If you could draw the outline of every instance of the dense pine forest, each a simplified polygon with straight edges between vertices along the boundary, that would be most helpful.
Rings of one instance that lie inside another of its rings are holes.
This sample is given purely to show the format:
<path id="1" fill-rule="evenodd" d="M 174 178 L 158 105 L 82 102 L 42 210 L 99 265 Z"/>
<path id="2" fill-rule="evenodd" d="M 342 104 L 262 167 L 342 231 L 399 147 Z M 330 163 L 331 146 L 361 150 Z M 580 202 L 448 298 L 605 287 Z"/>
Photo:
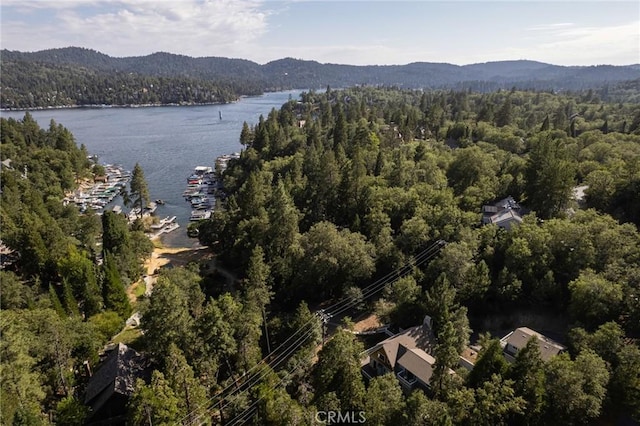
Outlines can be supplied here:
<path id="1" fill-rule="evenodd" d="M 465 65 L 420 62 L 403 65 L 363 66 L 328 64 L 291 58 L 279 59 L 262 65 L 248 60 L 217 57 L 203 57 L 197 58 L 161 52 L 145 56 L 116 58 L 90 49 L 67 47 L 36 52 L 0 51 L 0 60 L 3 71 L 0 75 L 0 107 L 14 109 L 105 105 L 109 106 L 223 103 L 234 101 L 241 96 L 257 95 L 265 92 L 295 89 L 306 90 L 328 87 L 379 86 L 415 89 L 449 89 L 488 92 L 510 88 L 559 91 L 594 89 L 602 100 L 609 101 L 625 100 L 638 102 L 640 87 L 640 68 L 638 64 L 623 66 L 600 65 L 596 66 L 561 66 L 527 60 L 494 62 Z"/>
<path id="2" fill-rule="evenodd" d="M 60 124 L 42 130 L 28 114 L 21 120 L 2 120 L 2 241 L 16 260 L 2 271 L 0 368 L 2 424 L 50 424 L 79 425 L 97 421 L 84 401 L 92 386 L 88 369 L 97 367 L 105 344 L 124 341 L 146 358 L 147 374 L 131 384 L 125 414 L 117 420 L 131 425 L 218 424 L 316 425 L 319 413 L 337 412 L 371 424 L 527 425 L 606 424 L 640 418 L 640 113 L 634 92 L 611 103 L 594 90 L 560 94 L 540 91 L 501 90 L 493 92 L 406 90 L 364 87 L 339 90 L 308 91 L 241 130 L 242 155 L 221 174 L 226 194 L 211 219 L 199 224 L 199 239 L 214 254 L 220 270 L 201 264 L 162 270 L 150 297 L 140 297 L 132 308 L 124 289 L 141 277 L 141 264 L 153 249 L 138 220 L 130 225 L 122 216 L 107 211 L 101 218 L 62 204 L 64 194 L 96 173 L 87 153 Z M 354 333 L 356 321 L 373 316 L 396 331 L 422 324 L 426 315 L 432 319 L 434 368 L 427 387 L 407 392 L 393 373 L 365 380 L 361 370 L 364 351 L 383 339 Z M 534 338 L 508 363 L 498 340 L 508 330 L 523 326 L 546 331 L 568 350 L 544 361 Z M 484 205 L 510 196 L 525 208 L 521 222 L 509 229 L 482 222 Z M 141 312 L 140 332 L 123 340 L 118 334 L 133 308 Z M 478 347 L 473 369 L 460 368 L 459 354 Z M 236 280 L 222 279 L 222 269 Z"/>

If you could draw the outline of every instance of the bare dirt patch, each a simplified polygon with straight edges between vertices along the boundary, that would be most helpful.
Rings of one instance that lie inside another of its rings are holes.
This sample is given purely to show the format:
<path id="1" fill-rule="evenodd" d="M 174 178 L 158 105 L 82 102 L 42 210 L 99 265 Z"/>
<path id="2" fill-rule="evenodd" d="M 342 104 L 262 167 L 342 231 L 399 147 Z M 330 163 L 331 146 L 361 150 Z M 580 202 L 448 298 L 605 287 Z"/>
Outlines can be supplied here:
<path id="1" fill-rule="evenodd" d="M 354 331 L 359 332 L 374 330 L 382 326 L 378 317 L 376 314 L 372 314 L 358 321 L 354 325 Z"/>

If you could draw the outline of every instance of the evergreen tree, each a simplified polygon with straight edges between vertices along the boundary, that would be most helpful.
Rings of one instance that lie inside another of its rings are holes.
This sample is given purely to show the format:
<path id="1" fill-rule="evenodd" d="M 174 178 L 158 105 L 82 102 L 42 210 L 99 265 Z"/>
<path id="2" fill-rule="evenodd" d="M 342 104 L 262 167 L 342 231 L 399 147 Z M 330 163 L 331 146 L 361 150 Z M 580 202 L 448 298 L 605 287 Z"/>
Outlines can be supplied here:
<path id="1" fill-rule="evenodd" d="M 148 187 L 145 179 L 143 170 L 139 163 L 136 163 L 132 172 L 130 184 L 130 195 L 133 200 L 133 207 L 140 209 L 138 216 L 142 217 L 142 210 L 149 204 L 150 198 Z"/>
<path id="2" fill-rule="evenodd" d="M 178 348 L 190 349 L 194 347 L 195 337 L 195 321 L 189 311 L 189 300 L 181 288 L 166 278 L 161 276 L 156 283 L 148 304 L 142 312 L 141 327 L 145 333 L 145 341 L 150 352 L 156 356 L 159 360 L 163 360 L 167 355 L 167 349 L 173 342 Z"/>
<path id="3" fill-rule="evenodd" d="M 569 159 L 563 140 L 558 138 L 552 133 L 541 133 L 533 143 L 527 162 L 527 166 L 525 174 L 526 180 L 526 202 L 528 207 L 535 211 L 540 218 L 547 219 L 559 213 L 565 208 L 570 196 L 574 181 L 574 165 Z"/>
<path id="4" fill-rule="evenodd" d="M 509 379 L 513 380 L 513 387 L 515 394 L 522 397 L 526 404 L 525 415 L 517 418 L 517 424 L 535 425 L 540 423 L 545 401 L 545 386 L 544 365 L 540 356 L 540 352 L 537 337 L 532 337 L 523 348 L 518 351 L 514 363 L 510 365 L 507 375 Z"/>
<path id="5" fill-rule="evenodd" d="M 470 416 L 473 424 L 488 426 L 502 426 L 506 425 L 509 418 L 514 415 L 524 414 L 525 402 L 521 396 L 516 396 L 512 380 L 503 380 L 501 376 L 497 374 L 492 374 L 490 378 L 484 382 L 481 386 L 475 390 L 475 405 Z"/>
<path id="6" fill-rule="evenodd" d="M 149 426 L 156 425 L 168 425 L 180 423 L 181 418 L 178 406 L 179 401 L 162 372 L 154 369 L 150 384 L 146 386 L 142 379 L 137 380 L 134 392 L 129 403 L 129 419 L 133 424 Z"/>
<path id="7" fill-rule="evenodd" d="M 72 426 L 83 426 L 90 411 L 90 408 L 84 405 L 74 397 L 66 397 L 59 402 L 56 407 L 56 423 L 58 424 Z"/>
<path id="8" fill-rule="evenodd" d="M 238 344 L 239 368 L 246 371 L 253 367 L 262 357 L 260 345 L 260 339 L 262 335 L 262 327 L 266 318 L 266 308 L 270 301 L 272 295 L 269 284 L 270 278 L 270 268 L 264 261 L 264 252 L 260 246 L 256 246 L 252 253 L 247 271 L 247 277 L 243 283 L 242 308 L 242 318 L 236 327 Z"/>
<path id="9" fill-rule="evenodd" d="M 364 408 L 367 424 L 383 426 L 383 425 L 398 424 L 402 422 L 402 416 L 405 406 L 405 402 L 401 387 L 397 379 L 394 374 L 388 374 L 376 377 L 371 380 L 367 389 Z"/>
<path id="10" fill-rule="evenodd" d="M 345 410 L 356 410 L 362 408 L 365 396 L 365 390 L 360 367 L 360 355 L 362 348 L 351 333 L 340 329 L 318 353 L 318 361 L 314 369 L 313 383 L 316 390 L 315 397 L 317 401 L 330 392 L 334 392 L 340 402 L 340 407 Z"/>
<path id="11" fill-rule="evenodd" d="M 426 397 L 421 390 L 417 389 L 412 391 L 406 400 L 406 409 L 403 414 L 404 421 L 401 424 L 420 426 L 429 426 L 433 425 L 448 426 L 452 426 L 452 422 L 447 405 L 443 402 Z"/>
<path id="12" fill-rule="evenodd" d="M 540 130 L 541 132 L 548 131 L 550 126 L 550 122 L 549 117 L 550 116 L 546 115 L 544 120 L 541 126 Z"/>
<path id="13" fill-rule="evenodd" d="M 434 351 L 434 356 L 436 360 L 433 371 L 433 375 L 430 382 L 433 392 L 438 398 L 446 400 L 446 397 L 450 389 L 451 377 L 451 369 L 458 365 L 459 355 L 456 345 L 457 343 L 454 326 L 449 320 L 441 328 Z"/>
<path id="14" fill-rule="evenodd" d="M 73 292 L 69 283 L 67 279 L 63 279 L 63 295 L 64 305 L 66 310 L 69 315 L 74 316 L 78 316 L 80 315 L 78 307 L 78 303 L 74 297 Z"/>
<path id="15" fill-rule="evenodd" d="M 206 414 L 209 402 L 207 398 L 206 390 L 199 382 L 181 350 L 172 343 L 168 349 L 168 355 L 165 361 L 166 378 L 177 400 L 177 405 L 180 417 L 183 421 L 189 422 L 198 419 L 198 424 L 207 424 L 206 419 Z"/>
<path id="16" fill-rule="evenodd" d="M 124 217 L 108 210 L 102 214 L 102 228 L 103 234 L 102 239 L 103 251 L 112 253 L 114 256 L 118 256 L 124 253 L 129 246 L 129 240 L 130 240 L 127 223 Z"/>
<path id="17" fill-rule="evenodd" d="M 503 104 L 496 114 L 495 117 L 495 122 L 497 127 L 503 127 L 511 124 L 512 118 L 512 104 L 511 97 L 507 96 Z"/>
<path id="18" fill-rule="evenodd" d="M 118 313 L 123 319 L 127 319 L 131 313 L 131 306 L 123 284 L 115 263 L 115 259 L 111 253 L 106 252 L 104 257 L 103 270 L 104 277 L 103 292 L 104 301 L 106 309 L 112 310 Z"/>
<path id="19" fill-rule="evenodd" d="M 469 386 L 476 388 L 483 386 L 483 383 L 492 380 L 492 375 L 504 376 L 507 370 L 508 366 L 503 354 L 503 350 L 498 339 L 488 339 L 483 343 L 482 348 L 478 354 L 478 357 L 473 369 L 470 373 L 467 379 Z"/>
<path id="20" fill-rule="evenodd" d="M 55 311 L 61 318 L 66 318 L 67 314 L 54 287 L 51 283 L 49 286 L 49 298 L 51 302 L 52 306 Z"/>
<path id="21" fill-rule="evenodd" d="M 243 146 L 248 147 L 250 147 L 252 143 L 253 135 L 251 130 L 249 126 L 246 121 L 243 124 L 242 129 L 240 135 L 240 142 Z"/>

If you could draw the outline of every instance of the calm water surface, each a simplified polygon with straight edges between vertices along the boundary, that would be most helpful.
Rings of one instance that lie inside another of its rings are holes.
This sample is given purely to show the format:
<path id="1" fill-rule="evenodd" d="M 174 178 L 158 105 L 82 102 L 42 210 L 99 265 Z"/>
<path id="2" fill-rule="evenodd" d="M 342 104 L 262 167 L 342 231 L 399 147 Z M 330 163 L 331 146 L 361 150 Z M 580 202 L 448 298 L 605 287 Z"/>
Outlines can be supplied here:
<path id="1" fill-rule="evenodd" d="M 190 205 L 183 199 L 182 194 L 186 187 L 186 179 L 197 165 L 212 166 L 218 156 L 240 151 L 239 137 L 243 122 L 253 125 L 258 122 L 260 115 L 266 116 L 274 108 L 278 109 L 291 98 L 297 100 L 301 91 L 286 91 L 266 94 L 258 97 L 243 98 L 237 103 L 221 105 L 200 106 L 80 109 L 39 110 L 30 112 L 42 128 L 48 128 L 51 118 L 72 131 L 78 144 L 85 144 L 89 153 L 98 155 L 100 163 L 121 165 L 125 170 L 132 170 L 137 161 L 143 168 L 152 200 L 161 199 L 165 201 L 165 205 L 158 206 L 157 217 L 176 216 L 181 228 L 164 236 L 162 241 L 169 246 L 191 246 L 197 241 L 186 237 L 186 231 L 191 210 Z M 0 115 L 5 118 L 23 119 L 25 112 L 11 111 L 2 111 Z"/>

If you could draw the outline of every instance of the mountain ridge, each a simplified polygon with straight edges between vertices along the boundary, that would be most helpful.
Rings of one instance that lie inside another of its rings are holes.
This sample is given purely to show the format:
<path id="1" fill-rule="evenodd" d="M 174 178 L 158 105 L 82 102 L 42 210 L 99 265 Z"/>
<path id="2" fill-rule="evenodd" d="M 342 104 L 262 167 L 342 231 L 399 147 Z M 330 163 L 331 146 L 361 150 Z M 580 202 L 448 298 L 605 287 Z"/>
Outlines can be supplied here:
<path id="1" fill-rule="evenodd" d="M 363 85 L 398 87 L 409 89 L 448 89 L 486 91 L 515 88 L 519 89 L 564 91 L 602 88 L 607 86 L 640 79 L 640 64 L 623 65 L 564 66 L 529 60 L 494 61 L 462 65 L 439 62 L 413 62 L 403 65 L 353 65 L 324 63 L 287 57 L 261 64 L 245 59 L 218 57 L 194 57 L 166 52 L 156 52 L 145 56 L 113 57 L 92 49 L 77 47 L 68 47 L 29 52 L 11 51 L 4 49 L 0 52 L 0 62 L 4 71 L 0 76 L 3 88 L 24 97 L 36 88 L 54 93 L 59 85 L 52 70 L 62 67 L 68 76 L 76 72 L 90 72 L 99 84 L 101 78 L 126 75 L 180 80 L 186 89 L 196 83 L 222 85 L 242 96 L 258 92 L 293 89 L 302 90 Z M 20 70 L 24 75 L 13 75 L 14 70 Z M 21 79 L 38 84 L 20 83 Z M 46 73 L 48 80 L 41 78 Z"/>

